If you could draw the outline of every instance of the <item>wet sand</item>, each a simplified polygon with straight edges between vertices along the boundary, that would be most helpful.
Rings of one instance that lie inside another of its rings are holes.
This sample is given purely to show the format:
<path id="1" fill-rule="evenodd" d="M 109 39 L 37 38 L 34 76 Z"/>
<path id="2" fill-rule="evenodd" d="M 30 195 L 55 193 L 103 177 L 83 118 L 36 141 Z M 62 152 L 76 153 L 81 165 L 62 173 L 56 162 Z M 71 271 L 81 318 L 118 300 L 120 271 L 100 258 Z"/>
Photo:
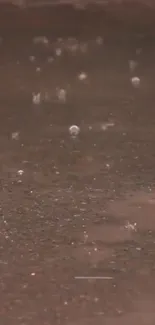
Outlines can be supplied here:
<path id="1" fill-rule="evenodd" d="M 155 198 L 154 174 L 155 158 L 154 150 L 155 128 L 155 76 L 155 41 L 152 33 L 117 25 L 106 24 L 104 29 L 100 27 L 96 15 L 96 30 L 86 19 L 84 33 L 80 32 L 78 23 L 71 31 L 64 23 L 60 30 L 55 27 L 41 30 L 18 33 L 3 32 L 0 48 L 0 176 L 1 181 L 0 206 L 0 294 L 1 298 L 0 315 L 1 324 L 10 325 L 49 325 L 53 324 L 72 325 L 126 325 L 130 324 L 153 325 L 155 321 L 154 303 L 155 299 L 155 220 L 154 216 Z M 76 137 L 70 136 L 69 127 L 76 124 L 80 131 Z M 133 76 L 139 78 L 138 87 L 134 82 Z M 39 35 L 46 37 L 35 39 Z"/>

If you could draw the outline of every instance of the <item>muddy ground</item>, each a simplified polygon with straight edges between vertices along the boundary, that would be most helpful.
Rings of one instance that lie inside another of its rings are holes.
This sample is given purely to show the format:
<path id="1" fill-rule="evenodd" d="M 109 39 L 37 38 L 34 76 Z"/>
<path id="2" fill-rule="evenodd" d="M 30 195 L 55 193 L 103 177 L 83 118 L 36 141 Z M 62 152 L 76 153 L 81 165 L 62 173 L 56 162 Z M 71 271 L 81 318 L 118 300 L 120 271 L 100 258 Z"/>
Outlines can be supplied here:
<path id="1" fill-rule="evenodd" d="M 155 325 L 155 181 L 155 39 L 153 33 L 125 27 L 111 22 L 101 28 L 98 24 L 98 16 L 95 16 L 97 29 L 92 28 L 89 20 L 84 21 L 86 28 L 83 34 L 79 31 L 80 24 L 69 30 L 62 21 L 61 30 L 52 25 L 45 29 L 19 33 L 2 31 L 0 50 L 0 178 L 1 182 L 0 203 L 0 323 L 6 325 L 130 325 Z M 73 124 L 79 127 L 77 136 L 71 136 L 69 129 Z"/>

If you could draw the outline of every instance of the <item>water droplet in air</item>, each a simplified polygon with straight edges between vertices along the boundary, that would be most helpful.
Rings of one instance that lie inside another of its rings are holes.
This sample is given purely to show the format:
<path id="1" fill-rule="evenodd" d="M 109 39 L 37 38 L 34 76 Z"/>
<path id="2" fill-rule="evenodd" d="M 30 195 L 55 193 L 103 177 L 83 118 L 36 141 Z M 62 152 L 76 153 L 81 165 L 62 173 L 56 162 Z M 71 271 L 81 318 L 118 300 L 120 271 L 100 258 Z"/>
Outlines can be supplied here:
<path id="1" fill-rule="evenodd" d="M 29 56 L 29 58 L 30 62 L 34 62 L 35 60 L 35 56 Z"/>
<path id="2" fill-rule="evenodd" d="M 19 140 L 19 132 L 13 132 L 11 136 L 12 139 L 15 140 Z"/>
<path id="3" fill-rule="evenodd" d="M 138 64 L 135 60 L 129 60 L 128 62 L 130 71 L 133 72 L 134 72 L 134 71 L 136 68 Z"/>
<path id="4" fill-rule="evenodd" d="M 35 276 L 36 274 L 37 273 L 33 272 L 32 271 L 31 276 Z"/>
<path id="5" fill-rule="evenodd" d="M 132 223 L 128 222 L 127 222 L 125 226 L 125 229 L 132 231 L 136 231 L 137 229 L 137 223 L 130 224 Z"/>
<path id="6" fill-rule="evenodd" d="M 18 175 L 22 176 L 24 174 L 24 170 L 18 170 L 17 174 L 18 172 Z"/>
<path id="7" fill-rule="evenodd" d="M 62 53 L 62 49 L 60 48 L 56 48 L 55 52 L 56 56 L 61 56 Z"/>
<path id="8" fill-rule="evenodd" d="M 83 72 L 82 72 L 78 75 L 78 79 L 81 81 L 88 79 L 87 78 L 87 74 Z"/>
<path id="9" fill-rule="evenodd" d="M 136 55 L 140 55 L 142 51 L 142 48 L 137 48 L 136 51 Z"/>
<path id="10" fill-rule="evenodd" d="M 33 43 L 36 44 L 43 44 L 47 45 L 49 43 L 49 39 L 48 41 L 47 37 L 43 36 L 38 36 L 33 38 Z"/>
<path id="11" fill-rule="evenodd" d="M 35 94 L 34 92 L 32 95 L 32 100 L 33 104 L 37 104 L 36 105 L 40 104 L 41 100 L 41 94 L 39 93 Z"/>
<path id="12" fill-rule="evenodd" d="M 108 123 L 103 123 L 101 126 L 101 130 L 105 131 L 110 127 L 114 127 L 115 124 L 112 122 L 106 122 Z"/>
<path id="13" fill-rule="evenodd" d="M 140 85 L 140 78 L 138 77 L 133 77 L 131 78 L 131 82 L 133 86 L 133 87 L 138 88 Z"/>
<path id="14" fill-rule="evenodd" d="M 65 89 L 58 89 L 57 91 L 57 95 L 60 102 L 65 103 L 66 101 L 66 96 L 67 94 Z"/>
<path id="15" fill-rule="evenodd" d="M 69 131 L 71 135 L 75 137 L 76 136 L 79 134 L 80 130 L 80 129 L 77 125 L 73 125 L 69 127 Z"/>
<path id="16" fill-rule="evenodd" d="M 47 63 L 52 63 L 54 60 L 55 59 L 51 56 L 52 57 L 48 57 L 47 61 L 49 62 Z"/>
<path id="17" fill-rule="evenodd" d="M 98 45 L 102 45 L 103 43 L 103 38 L 100 36 L 99 35 L 96 39 L 96 42 Z"/>
<path id="18" fill-rule="evenodd" d="M 41 72 L 41 68 L 39 67 L 37 67 L 36 70 L 37 73 L 40 73 Z"/>
<path id="19" fill-rule="evenodd" d="M 83 43 L 79 45 L 79 48 L 82 54 L 83 52 L 83 54 L 87 53 L 88 47 L 89 46 L 85 43 Z"/>

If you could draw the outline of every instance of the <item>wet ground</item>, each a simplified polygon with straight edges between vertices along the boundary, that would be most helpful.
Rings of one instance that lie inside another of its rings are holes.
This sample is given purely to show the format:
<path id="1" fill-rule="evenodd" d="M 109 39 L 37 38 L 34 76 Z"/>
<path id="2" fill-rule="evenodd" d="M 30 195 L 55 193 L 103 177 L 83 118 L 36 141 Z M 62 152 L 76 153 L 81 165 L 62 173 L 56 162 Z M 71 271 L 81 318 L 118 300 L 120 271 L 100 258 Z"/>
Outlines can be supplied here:
<path id="1" fill-rule="evenodd" d="M 155 300 L 155 180 L 154 172 L 155 158 L 155 37 L 147 33 L 124 29 L 123 25 L 117 29 L 111 25 L 107 28 L 78 35 L 78 28 L 69 32 L 54 33 L 54 28 L 30 34 L 3 34 L 0 47 L 0 175 L 1 182 L 0 203 L 0 322 L 5 325 L 101 325 L 151 325 L 155 324 L 154 304 Z M 73 125 L 77 125 L 78 134 L 74 137 L 69 128 Z"/>

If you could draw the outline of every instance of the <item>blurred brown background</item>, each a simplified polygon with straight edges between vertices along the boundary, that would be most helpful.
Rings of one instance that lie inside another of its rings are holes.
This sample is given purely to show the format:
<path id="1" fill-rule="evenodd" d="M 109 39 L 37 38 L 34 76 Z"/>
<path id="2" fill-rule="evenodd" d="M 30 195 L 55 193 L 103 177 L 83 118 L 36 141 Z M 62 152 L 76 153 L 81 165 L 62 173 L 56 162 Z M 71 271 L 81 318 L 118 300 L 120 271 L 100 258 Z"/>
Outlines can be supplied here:
<path id="1" fill-rule="evenodd" d="M 62 25 L 62 17 L 63 19 L 63 26 L 67 23 L 71 27 L 75 20 L 73 19 L 77 19 L 78 24 L 81 24 L 81 19 L 77 14 L 81 15 L 81 11 L 83 11 L 83 18 L 89 12 L 93 14 L 95 12 L 97 18 L 94 22 L 94 15 L 90 19 L 90 24 L 99 25 L 104 25 L 110 22 L 122 23 L 132 28 L 136 26 L 141 28 L 149 28 L 149 32 L 153 32 L 153 27 L 155 20 L 155 0 L 99 0 L 95 1 L 91 0 L 15 0 L 0 0 L 0 28 L 10 29 L 15 28 L 27 28 L 50 27 L 51 22 L 57 25 Z M 75 10 L 76 12 L 76 18 L 75 17 Z"/>

